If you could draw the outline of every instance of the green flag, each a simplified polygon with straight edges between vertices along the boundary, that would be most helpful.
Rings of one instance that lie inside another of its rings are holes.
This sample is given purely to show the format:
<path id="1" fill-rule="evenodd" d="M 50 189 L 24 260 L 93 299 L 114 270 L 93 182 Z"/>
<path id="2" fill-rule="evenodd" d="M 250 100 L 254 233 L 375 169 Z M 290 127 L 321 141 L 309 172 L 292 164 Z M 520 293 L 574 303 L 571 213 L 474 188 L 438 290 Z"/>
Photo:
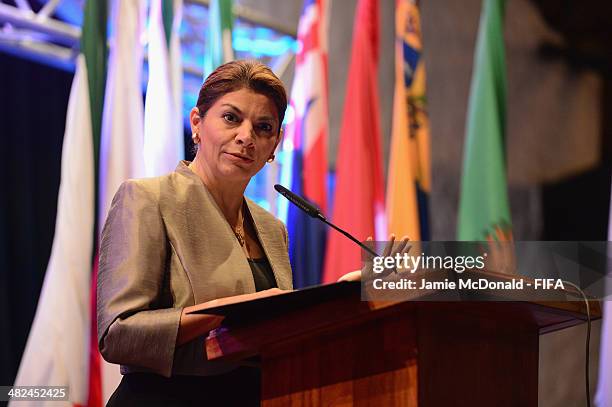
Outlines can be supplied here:
<path id="1" fill-rule="evenodd" d="M 207 46 L 205 54 L 205 67 L 204 71 L 205 77 L 220 65 L 234 59 L 232 44 L 233 12 L 232 13 L 233 0 L 211 0 L 209 8 L 209 28 L 207 40 Z"/>
<path id="2" fill-rule="evenodd" d="M 84 9 L 84 17 L 82 33 L 80 41 L 81 52 L 85 57 L 87 68 L 87 76 L 89 88 L 89 94 L 91 113 L 92 130 L 94 143 L 94 157 L 96 164 L 96 172 L 99 153 L 102 114 L 104 102 L 107 62 L 106 33 L 107 23 L 107 2 L 103 1 L 86 1 Z"/>
<path id="3" fill-rule="evenodd" d="M 162 17 L 167 48 L 168 47 L 169 49 L 171 41 L 173 29 L 174 11 L 174 0 L 162 0 L 161 7 L 162 5 Z"/>
<path id="4" fill-rule="evenodd" d="M 503 20 L 505 0 L 484 0 L 476 47 L 468 110 L 458 225 L 458 240 L 482 240 L 491 239 L 502 240 L 511 239 L 511 222 L 507 190 L 504 140 L 506 107 L 506 84 L 505 57 L 503 37 Z"/>
<path id="5" fill-rule="evenodd" d="M 86 66 L 80 73 L 87 78 L 88 89 L 87 90 L 90 103 L 91 136 L 93 149 L 94 176 L 93 183 L 94 200 L 92 207 L 94 215 L 94 225 L 91 231 L 93 240 L 93 252 L 97 252 L 98 236 L 97 230 L 101 230 L 101 225 L 97 225 L 95 213 L 99 210 L 99 193 L 98 189 L 101 136 L 106 83 L 108 50 L 107 45 L 107 34 L 108 2 L 104 1 L 86 0 L 84 7 L 82 32 L 80 42 L 80 50 Z M 94 406 L 104 404 L 108 391 L 103 391 L 113 386 L 112 380 L 117 386 L 119 376 L 115 366 L 104 363 L 98 350 L 97 343 L 97 335 L 91 335 L 89 349 L 89 369 L 88 376 L 89 382 L 88 399 L 85 405 Z M 95 318 L 95 311 L 87 309 L 91 332 L 96 332 L 97 322 Z M 90 285 L 90 291 L 85 301 L 89 302 L 91 298 L 95 299 L 95 286 Z M 89 267 L 86 271 L 90 275 L 96 272 Z M 67 122 L 84 119 L 81 115 L 81 119 L 67 118 Z M 77 73 L 82 68 L 77 64 Z M 90 263 L 95 260 L 90 256 Z M 112 375 L 107 374 L 114 371 Z M 77 405 L 83 403 L 72 403 Z"/>

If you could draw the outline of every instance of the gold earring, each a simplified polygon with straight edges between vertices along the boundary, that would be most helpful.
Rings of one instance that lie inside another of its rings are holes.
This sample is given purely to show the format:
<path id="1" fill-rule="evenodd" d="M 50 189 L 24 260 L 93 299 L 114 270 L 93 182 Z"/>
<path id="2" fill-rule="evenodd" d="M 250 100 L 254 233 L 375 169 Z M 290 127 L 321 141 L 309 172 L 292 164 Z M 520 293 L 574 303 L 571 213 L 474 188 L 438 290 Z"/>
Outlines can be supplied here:
<path id="1" fill-rule="evenodd" d="M 275 157 L 275 155 L 273 154 L 268 158 L 267 162 L 270 163 L 274 161 Z"/>
<path id="2" fill-rule="evenodd" d="M 197 132 L 193 132 L 195 133 L 192 133 L 192 140 L 194 144 L 199 144 L 200 142 L 200 138 L 198 133 Z"/>

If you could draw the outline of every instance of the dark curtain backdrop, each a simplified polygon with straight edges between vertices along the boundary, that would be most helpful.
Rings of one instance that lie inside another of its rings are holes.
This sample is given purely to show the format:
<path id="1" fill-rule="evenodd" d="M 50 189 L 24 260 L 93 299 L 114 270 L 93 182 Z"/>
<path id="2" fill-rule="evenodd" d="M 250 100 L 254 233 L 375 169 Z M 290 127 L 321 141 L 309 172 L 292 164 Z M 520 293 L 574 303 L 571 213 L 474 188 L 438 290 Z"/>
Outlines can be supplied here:
<path id="1" fill-rule="evenodd" d="M 2 142 L 0 150 L 0 181 L 1 185 L 0 238 L 0 384 L 8 385 L 13 383 L 34 315 L 52 243 L 59 185 L 62 143 L 68 99 L 73 74 L 0 53 L 0 133 Z"/>

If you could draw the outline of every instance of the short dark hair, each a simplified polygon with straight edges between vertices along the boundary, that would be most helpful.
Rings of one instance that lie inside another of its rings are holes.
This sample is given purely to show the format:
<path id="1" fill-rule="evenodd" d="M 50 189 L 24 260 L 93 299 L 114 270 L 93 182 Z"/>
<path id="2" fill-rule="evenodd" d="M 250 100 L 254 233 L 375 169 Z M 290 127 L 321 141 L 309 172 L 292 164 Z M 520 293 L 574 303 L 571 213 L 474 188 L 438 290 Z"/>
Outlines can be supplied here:
<path id="1" fill-rule="evenodd" d="M 287 95 L 282 81 L 274 74 L 270 68 L 260 62 L 249 60 L 238 60 L 231 61 L 220 66 L 207 77 L 199 92 L 198 100 L 196 105 L 199 111 L 200 116 L 204 117 L 206 113 L 210 108 L 219 98 L 228 93 L 240 90 L 245 88 L 266 96 L 272 100 L 276 108 L 279 122 L 279 132 L 282 124 L 287 106 Z"/>

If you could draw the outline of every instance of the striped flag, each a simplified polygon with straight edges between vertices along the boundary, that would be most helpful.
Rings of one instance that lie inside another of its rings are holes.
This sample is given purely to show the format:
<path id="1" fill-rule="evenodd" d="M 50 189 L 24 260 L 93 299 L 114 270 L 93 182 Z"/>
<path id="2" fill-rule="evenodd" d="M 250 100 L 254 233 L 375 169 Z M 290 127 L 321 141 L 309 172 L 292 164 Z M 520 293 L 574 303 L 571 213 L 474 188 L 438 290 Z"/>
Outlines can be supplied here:
<path id="1" fill-rule="evenodd" d="M 98 201 L 98 230 L 102 229 L 113 197 L 120 184 L 126 179 L 145 176 L 143 157 L 143 131 L 142 76 L 143 49 L 141 41 L 145 18 L 146 2 L 142 0 L 127 1 L 113 0 L 112 24 L 115 30 L 110 42 L 109 67 L 105 92 L 105 103 L 103 111 L 99 168 Z M 121 378 L 118 365 L 108 363 L 102 359 L 98 351 L 95 309 L 93 319 L 94 327 L 91 335 L 97 338 L 92 347 L 92 392 L 91 405 L 101 405 L 106 403 L 119 383 Z M 94 398 L 96 386 L 100 394 Z M 92 288 L 95 296 L 95 283 Z"/>
<path id="2" fill-rule="evenodd" d="M 352 48 L 336 169 L 336 184 L 333 214 L 333 221 L 353 234 L 359 239 L 365 240 L 369 235 L 381 240 L 385 238 L 384 187 L 381 158 L 381 142 L 377 78 L 379 51 L 379 5 L 377 0 L 359 0 L 354 24 Z M 361 268 L 361 257 L 360 248 L 340 234 L 331 230 L 328 239 L 323 282 L 332 282 L 347 272 Z"/>
<path id="3" fill-rule="evenodd" d="M 145 106 L 144 121 L 144 152 L 145 170 L 147 176 L 159 176 L 173 171 L 177 164 L 184 156 L 183 126 L 182 115 L 182 71 L 180 57 L 180 44 L 178 38 L 182 5 L 182 0 L 151 0 L 148 33 L 149 40 L 148 53 L 149 74 Z M 165 28 L 170 28 L 169 41 L 166 35 Z M 162 7 L 164 3 L 171 6 Z M 164 24 L 164 20 L 172 23 Z M 174 59 L 170 60 L 170 54 Z"/>
<path id="4" fill-rule="evenodd" d="M 510 213 L 506 179 L 505 156 L 506 86 L 505 57 L 503 37 L 503 20 L 505 0 L 484 0 L 476 46 L 469 102 L 458 223 L 458 240 L 512 240 Z"/>
<path id="5" fill-rule="evenodd" d="M 234 56 L 232 43 L 233 13 L 232 9 L 233 5 L 233 0 L 211 0 L 209 4 L 209 30 L 206 45 L 204 67 L 204 76 L 206 77 L 220 65 L 233 60 Z"/>
<path id="6" fill-rule="evenodd" d="M 290 102 L 294 112 L 294 120 L 286 126 L 282 152 L 283 160 L 281 182 L 295 192 L 315 204 L 325 213 L 327 209 L 327 186 L 328 95 L 327 80 L 327 0 L 305 0 L 298 28 L 298 49 Z M 319 284 L 321 278 L 327 230 L 325 225 L 319 221 L 309 217 L 293 205 L 287 206 L 288 201 L 283 200 L 283 206 L 287 212 L 287 224 L 290 245 L 289 249 L 295 287 L 302 287 Z"/>
<path id="7" fill-rule="evenodd" d="M 51 255 L 47 268 L 34 320 L 15 382 L 16 386 L 60 385 L 69 387 L 69 400 L 72 405 L 79 406 L 89 405 L 89 366 L 91 319 L 91 300 L 90 295 L 95 215 L 95 163 L 97 141 L 99 137 L 106 64 L 106 2 L 88 1 L 85 6 L 81 43 L 81 52 L 77 58 L 75 74 L 70 94 L 62 152 L 61 182 L 59 191 L 55 232 Z M 29 405 L 57 405 L 57 402 L 48 401 Z"/>
<path id="8" fill-rule="evenodd" d="M 393 122 L 387 188 L 387 208 L 388 232 L 393 233 L 399 238 L 407 235 L 414 241 L 429 240 L 428 201 L 431 186 L 429 121 L 426 110 L 425 83 L 425 65 L 422 57 L 422 42 L 419 10 L 415 0 L 396 0 L 396 33 L 395 50 L 396 60 Z"/>

